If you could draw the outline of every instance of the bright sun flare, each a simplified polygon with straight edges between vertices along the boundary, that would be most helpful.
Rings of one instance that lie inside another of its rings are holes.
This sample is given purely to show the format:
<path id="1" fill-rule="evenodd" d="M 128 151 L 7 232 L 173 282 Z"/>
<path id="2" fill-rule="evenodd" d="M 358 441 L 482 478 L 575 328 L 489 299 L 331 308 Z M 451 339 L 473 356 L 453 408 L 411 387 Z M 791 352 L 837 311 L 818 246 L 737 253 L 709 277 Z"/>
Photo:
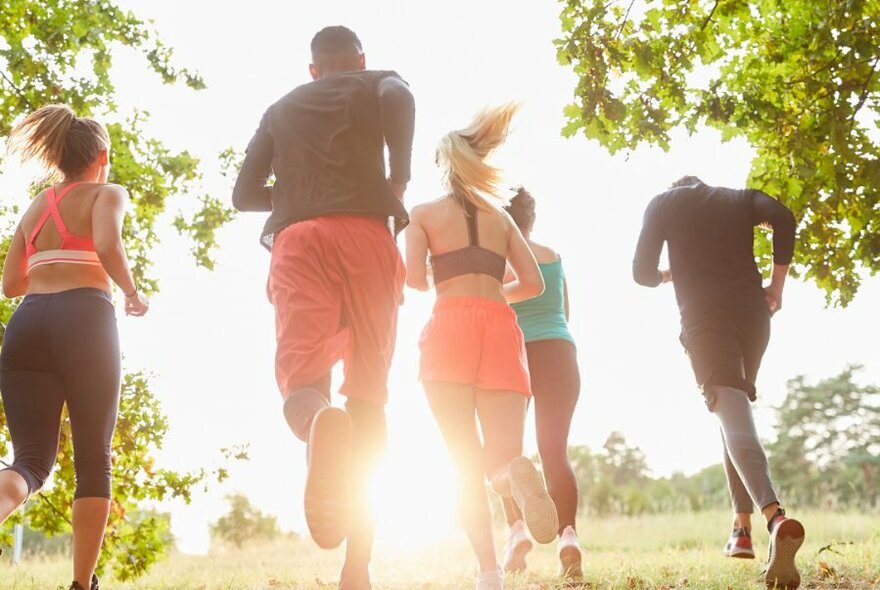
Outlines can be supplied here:
<path id="1" fill-rule="evenodd" d="M 436 425 L 423 403 L 419 408 L 389 406 L 388 419 L 390 429 L 388 450 L 371 483 L 371 503 L 377 524 L 377 545 L 394 548 L 395 553 L 419 552 L 427 546 L 445 542 L 459 533 L 454 516 L 458 492 L 456 475 Z"/>

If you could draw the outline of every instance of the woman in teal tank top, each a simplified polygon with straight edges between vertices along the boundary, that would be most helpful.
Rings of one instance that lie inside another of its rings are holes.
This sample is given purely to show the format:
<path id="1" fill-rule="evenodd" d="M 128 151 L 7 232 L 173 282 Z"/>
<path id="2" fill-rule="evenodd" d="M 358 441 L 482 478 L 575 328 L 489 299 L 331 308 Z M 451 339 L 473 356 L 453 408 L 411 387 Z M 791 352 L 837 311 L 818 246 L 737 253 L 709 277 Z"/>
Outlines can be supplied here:
<path id="1" fill-rule="evenodd" d="M 567 287 L 561 259 L 555 251 L 532 240 L 530 236 L 535 220 L 535 199 L 521 186 L 507 208 L 537 259 L 545 284 L 543 295 L 512 305 L 525 338 L 534 404 L 537 442 L 548 490 L 557 508 L 559 520 L 558 540 L 559 575 L 565 578 L 582 578 L 580 547 L 576 532 L 576 515 L 578 500 L 577 482 L 567 455 L 568 438 L 572 416 L 580 393 L 580 379 L 574 340 L 568 329 L 568 304 Z M 532 542 L 523 524 L 522 515 L 514 503 L 505 501 L 504 508 L 511 534 L 505 548 L 505 570 L 520 571 L 525 570 L 525 556 L 532 547 Z"/>

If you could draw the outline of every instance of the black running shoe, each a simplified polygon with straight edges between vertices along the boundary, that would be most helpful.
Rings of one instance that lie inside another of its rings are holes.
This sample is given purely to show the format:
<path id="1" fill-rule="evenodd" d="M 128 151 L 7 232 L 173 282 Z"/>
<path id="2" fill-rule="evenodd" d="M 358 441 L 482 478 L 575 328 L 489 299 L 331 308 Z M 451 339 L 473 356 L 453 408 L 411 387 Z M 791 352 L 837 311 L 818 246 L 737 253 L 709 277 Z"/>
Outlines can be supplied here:
<path id="1" fill-rule="evenodd" d="M 99 590 L 99 582 L 97 576 L 93 574 L 90 585 L 89 590 Z M 82 585 L 74 581 L 71 585 L 68 590 L 86 590 Z"/>

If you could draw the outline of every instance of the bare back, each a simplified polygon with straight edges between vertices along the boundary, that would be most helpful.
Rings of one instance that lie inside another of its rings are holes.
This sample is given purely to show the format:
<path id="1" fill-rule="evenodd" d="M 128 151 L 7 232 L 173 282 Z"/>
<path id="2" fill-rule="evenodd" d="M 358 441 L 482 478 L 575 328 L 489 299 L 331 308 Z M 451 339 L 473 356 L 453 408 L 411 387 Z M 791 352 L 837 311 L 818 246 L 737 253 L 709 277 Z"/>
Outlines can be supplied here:
<path id="1" fill-rule="evenodd" d="M 429 255 L 436 256 L 462 248 L 470 244 L 464 209 L 450 198 L 442 198 L 420 206 L 420 221 L 427 237 Z M 502 291 L 502 283 L 494 278 L 484 274 L 471 273 L 455 277 L 436 285 L 437 297 L 452 296 L 476 296 L 505 301 Z M 512 224 L 503 214 L 490 211 L 479 210 L 476 219 L 480 242 L 480 246 L 507 258 Z"/>
<path id="2" fill-rule="evenodd" d="M 43 265 L 31 269 L 28 275 L 28 293 L 49 293 L 84 287 L 97 288 L 109 292 L 111 288 L 111 281 L 104 267 L 59 263 Z M 84 183 L 72 188 L 67 196 L 58 203 L 58 210 L 64 223 L 71 234 L 89 239 L 93 237 L 92 221 L 95 204 L 101 189 L 108 185 L 97 183 Z M 20 225 L 25 242 L 30 240 L 38 221 L 48 205 L 47 191 L 43 191 L 35 198 L 22 218 Z M 50 215 L 34 239 L 34 245 L 38 252 L 60 248 L 62 240 L 53 218 Z"/>

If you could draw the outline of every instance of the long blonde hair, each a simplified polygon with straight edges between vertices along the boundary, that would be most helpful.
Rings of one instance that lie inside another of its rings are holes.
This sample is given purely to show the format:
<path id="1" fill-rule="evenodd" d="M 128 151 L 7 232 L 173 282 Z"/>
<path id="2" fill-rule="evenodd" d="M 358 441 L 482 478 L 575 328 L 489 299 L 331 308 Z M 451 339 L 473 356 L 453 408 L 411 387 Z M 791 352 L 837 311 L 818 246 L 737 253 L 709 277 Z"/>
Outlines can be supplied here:
<path id="1" fill-rule="evenodd" d="M 436 150 L 436 161 L 441 170 L 444 187 L 451 193 L 451 197 L 463 205 L 468 202 L 480 209 L 488 211 L 497 211 L 509 201 L 509 197 L 504 197 L 498 189 L 502 178 L 501 170 L 485 161 L 489 155 L 506 140 L 512 119 L 521 106 L 516 103 L 508 103 L 503 105 L 483 109 L 477 114 L 468 127 L 450 132 L 441 139 Z"/>
<path id="2" fill-rule="evenodd" d="M 70 176 L 81 172 L 90 166 L 102 151 L 110 148 L 110 137 L 105 127 L 91 118 L 78 118 L 70 107 L 60 104 L 54 104 L 45 106 L 31 113 L 11 131 L 7 141 L 8 152 L 19 154 L 23 162 L 36 160 L 46 172 L 47 179 L 56 179 L 60 174 Z"/>

